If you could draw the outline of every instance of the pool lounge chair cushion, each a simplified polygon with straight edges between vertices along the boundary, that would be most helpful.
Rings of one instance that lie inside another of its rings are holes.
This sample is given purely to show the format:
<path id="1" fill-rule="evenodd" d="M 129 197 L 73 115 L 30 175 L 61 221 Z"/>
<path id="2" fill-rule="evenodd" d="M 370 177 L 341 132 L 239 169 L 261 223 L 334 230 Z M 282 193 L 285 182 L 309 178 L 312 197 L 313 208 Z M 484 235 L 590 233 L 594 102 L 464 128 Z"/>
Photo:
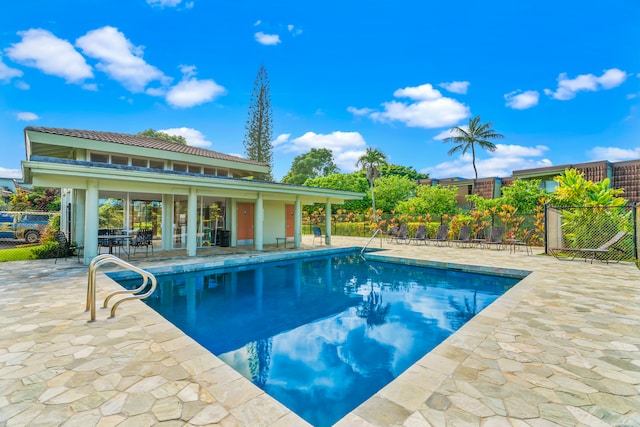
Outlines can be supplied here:
<path id="1" fill-rule="evenodd" d="M 606 242 L 597 248 L 548 248 L 548 251 L 557 259 L 565 259 L 572 260 L 578 256 L 584 256 L 585 262 L 590 259 L 593 264 L 593 260 L 597 258 L 606 263 L 610 261 L 620 262 L 620 255 L 617 259 L 610 257 L 613 256 L 624 254 L 624 250 L 615 246 L 627 233 L 624 231 L 620 231 Z M 566 253 L 567 257 L 559 256 Z"/>

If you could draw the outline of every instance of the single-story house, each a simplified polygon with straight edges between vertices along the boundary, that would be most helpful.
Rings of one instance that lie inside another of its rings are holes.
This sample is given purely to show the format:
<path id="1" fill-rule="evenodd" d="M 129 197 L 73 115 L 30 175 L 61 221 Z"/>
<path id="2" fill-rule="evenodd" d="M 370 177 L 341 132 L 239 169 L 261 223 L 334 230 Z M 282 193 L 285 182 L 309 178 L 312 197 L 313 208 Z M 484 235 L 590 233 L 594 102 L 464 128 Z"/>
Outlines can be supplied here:
<path id="1" fill-rule="evenodd" d="M 302 205 L 323 203 L 329 213 L 332 205 L 363 198 L 361 193 L 275 183 L 251 179 L 270 170 L 268 165 L 239 157 L 150 137 L 119 133 L 29 126 L 24 129 L 26 158 L 22 163 L 24 181 L 36 186 L 62 188 L 62 228 L 71 240 L 84 247 L 84 262 L 89 263 L 98 253 L 98 231 L 102 226 L 101 207 L 113 207 L 124 230 L 133 230 L 141 227 L 150 228 L 158 249 L 184 249 L 188 256 L 195 256 L 197 248 L 218 245 L 228 246 L 251 245 L 257 250 L 262 250 L 264 244 L 274 244 L 283 238 L 300 247 L 302 231 Z M 330 215 L 326 215 L 326 240 L 330 245 Z"/>

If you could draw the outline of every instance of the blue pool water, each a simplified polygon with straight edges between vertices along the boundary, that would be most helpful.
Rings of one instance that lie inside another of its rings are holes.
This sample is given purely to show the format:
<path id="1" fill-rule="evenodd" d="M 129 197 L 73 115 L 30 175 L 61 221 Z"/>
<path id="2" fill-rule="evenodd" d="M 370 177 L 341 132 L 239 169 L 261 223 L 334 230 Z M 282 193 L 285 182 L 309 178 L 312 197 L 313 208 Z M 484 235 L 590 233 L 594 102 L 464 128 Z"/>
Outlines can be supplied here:
<path id="1" fill-rule="evenodd" d="M 158 276 L 158 290 L 145 302 L 232 367 L 314 426 L 330 426 L 382 388 L 521 279 L 378 262 L 366 262 L 357 255 L 333 257 L 316 257 L 213 270 Z M 139 284 L 138 280 L 117 280 L 129 289 Z"/>

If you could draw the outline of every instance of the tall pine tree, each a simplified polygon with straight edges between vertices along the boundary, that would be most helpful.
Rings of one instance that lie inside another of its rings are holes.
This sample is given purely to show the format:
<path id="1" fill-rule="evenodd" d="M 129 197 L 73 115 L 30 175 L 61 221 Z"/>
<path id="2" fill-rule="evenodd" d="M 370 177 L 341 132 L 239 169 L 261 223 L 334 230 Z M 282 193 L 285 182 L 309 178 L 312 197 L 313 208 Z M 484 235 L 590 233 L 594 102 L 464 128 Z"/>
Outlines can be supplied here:
<path id="1" fill-rule="evenodd" d="M 265 66 L 261 65 L 255 80 L 250 102 L 247 121 L 245 127 L 246 132 L 243 141 L 246 155 L 248 159 L 268 164 L 270 167 L 270 172 L 261 177 L 266 180 L 273 181 L 271 173 L 273 159 L 272 133 L 273 122 L 270 91 L 270 85 L 267 72 Z"/>

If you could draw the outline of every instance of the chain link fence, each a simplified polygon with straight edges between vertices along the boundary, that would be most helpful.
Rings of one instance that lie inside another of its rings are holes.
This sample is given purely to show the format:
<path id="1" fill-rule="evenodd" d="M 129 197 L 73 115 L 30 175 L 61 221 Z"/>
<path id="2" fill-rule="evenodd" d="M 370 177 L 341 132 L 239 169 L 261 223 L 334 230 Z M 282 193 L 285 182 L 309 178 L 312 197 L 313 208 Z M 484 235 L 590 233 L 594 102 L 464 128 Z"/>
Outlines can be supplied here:
<path id="1" fill-rule="evenodd" d="M 602 259 L 611 260 L 637 261 L 638 238 L 637 233 L 637 205 L 617 207 L 563 207 L 547 206 L 545 216 L 545 252 L 550 253 L 549 248 L 584 249 L 597 249 L 607 247 L 612 238 L 620 232 L 625 232 L 624 236 L 611 248 L 599 254 Z M 554 251 L 562 253 L 556 249 Z"/>

